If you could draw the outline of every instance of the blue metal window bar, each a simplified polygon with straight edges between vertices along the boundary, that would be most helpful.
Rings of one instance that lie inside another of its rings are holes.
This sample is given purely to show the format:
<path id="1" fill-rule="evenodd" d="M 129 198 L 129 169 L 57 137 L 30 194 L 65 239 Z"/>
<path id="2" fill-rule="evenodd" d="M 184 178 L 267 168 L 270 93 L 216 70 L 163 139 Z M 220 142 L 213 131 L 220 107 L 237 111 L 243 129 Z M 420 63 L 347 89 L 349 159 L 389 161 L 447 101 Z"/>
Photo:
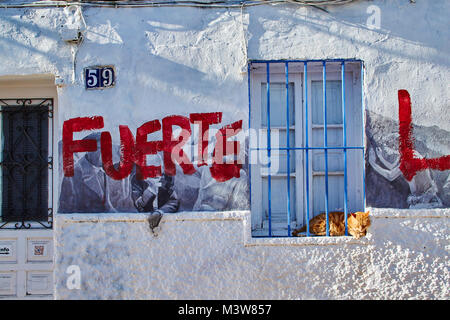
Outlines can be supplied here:
<path id="1" fill-rule="evenodd" d="M 309 222 L 310 218 L 309 163 L 309 151 L 314 150 L 323 150 L 325 158 L 325 199 L 326 227 L 326 236 L 329 236 L 329 223 L 328 164 L 328 150 L 342 150 L 344 157 L 344 205 L 345 235 L 348 235 L 347 214 L 348 216 L 348 184 L 347 167 L 348 161 L 347 154 L 347 150 L 362 150 L 362 180 L 363 205 L 365 208 L 365 166 L 364 161 L 365 157 L 364 142 L 364 127 L 365 123 L 364 118 L 363 80 L 364 66 L 362 61 L 357 59 L 328 59 L 326 60 L 249 60 L 248 66 L 249 122 L 247 127 L 251 128 L 251 67 L 255 64 L 265 64 L 266 68 L 267 124 L 267 148 L 253 147 L 249 140 L 249 151 L 256 150 L 266 150 L 268 157 L 268 235 L 265 237 L 273 237 L 272 232 L 271 181 L 271 150 L 283 150 L 287 151 L 287 225 L 287 237 L 291 237 L 291 218 L 292 214 L 291 210 L 290 175 L 290 150 L 301 150 L 305 151 L 305 173 L 306 221 L 306 237 L 311 236 Z M 271 143 L 270 110 L 270 64 L 284 64 L 285 74 L 286 102 L 286 147 L 282 147 L 272 148 Z M 304 139 L 304 147 L 290 147 L 289 112 L 289 63 L 303 63 L 304 101 L 305 114 Z M 323 100 L 324 142 L 324 147 L 310 147 L 308 134 L 309 130 L 308 125 L 309 114 L 308 101 L 308 63 L 322 63 Z M 343 147 L 338 147 L 328 146 L 327 117 L 327 96 L 326 87 L 327 63 L 340 63 L 341 69 L 342 122 L 343 122 L 342 139 Z M 356 62 L 360 64 L 361 94 L 361 145 L 357 146 L 347 146 L 346 100 L 345 67 L 347 62 Z M 251 165 L 251 160 L 249 155 L 249 162 Z M 251 196 L 251 184 L 250 186 L 250 198 Z"/>

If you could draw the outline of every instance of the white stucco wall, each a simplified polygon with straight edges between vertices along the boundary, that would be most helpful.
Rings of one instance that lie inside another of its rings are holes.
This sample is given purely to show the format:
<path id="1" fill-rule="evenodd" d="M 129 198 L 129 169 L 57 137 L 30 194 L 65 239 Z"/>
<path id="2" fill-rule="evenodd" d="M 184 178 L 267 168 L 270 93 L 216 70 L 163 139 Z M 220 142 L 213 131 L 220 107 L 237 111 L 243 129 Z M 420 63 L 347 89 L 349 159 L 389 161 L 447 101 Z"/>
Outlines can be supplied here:
<path id="1" fill-rule="evenodd" d="M 84 33 L 85 38 L 76 55 L 75 81 L 72 82 L 73 65 L 71 46 L 62 42 L 59 28 L 68 20 L 63 9 L 2 9 L 0 26 L 3 36 L 0 47 L 3 62 L 0 68 L 0 75 L 16 75 L 50 73 L 64 79 L 66 86 L 59 90 L 61 120 L 107 111 L 108 117 L 105 129 L 117 129 L 118 124 L 140 123 L 143 110 L 149 115 L 149 110 L 143 107 L 151 105 L 151 118 L 162 118 L 169 110 L 174 113 L 194 110 L 198 112 L 225 111 L 224 116 L 231 115 L 244 119 L 247 115 L 246 63 L 247 59 L 302 59 L 357 58 L 365 62 L 365 105 L 367 110 L 398 120 L 397 89 L 407 88 L 418 107 L 412 109 L 416 125 L 438 126 L 449 131 L 450 115 L 446 111 L 449 93 L 446 83 L 449 76 L 449 49 L 446 13 L 450 9 L 447 1 L 418 1 L 415 5 L 407 1 L 358 1 L 351 5 L 327 6 L 328 14 L 314 8 L 292 5 L 258 6 L 242 10 L 230 9 L 161 8 L 122 9 L 92 8 L 83 10 L 87 27 Z M 85 92 L 82 74 L 83 67 L 96 64 L 114 64 L 117 70 L 117 84 L 114 90 Z M 381 29 L 370 30 L 365 23 L 369 15 L 365 10 L 371 5 L 377 5 L 381 11 Z M 130 108 L 134 112 L 123 113 L 123 108 Z"/>
<path id="2" fill-rule="evenodd" d="M 251 238 L 249 212 L 213 213 L 209 212 L 181 213 L 164 216 L 156 238 L 150 231 L 144 215 L 59 215 L 57 220 L 56 299 L 341 299 L 449 299 L 449 282 L 450 278 L 448 260 L 450 211 L 446 209 L 424 210 L 404 210 L 370 209 L 372 213 L 372 226 L 367 237 L 356 241 L 353 237 L 260 239 Z M 66 283 L 69 275 L 64 272 L 71 265 L 79 266 L 81 273 L 81 289 L 68 290 Z"/>
<path id="3" fill-rule="evenodd" d="M 245 127 L 248 119 L 247 77 L 246 70 L 247 59 L 295 59 L 358 58 L 365 63 L 364 99 L 365 109 L 398 122 L 397 89 L 407 89 L 412 96 L 414 124 L 450 130 L 448 79 L 450 75 L 448 16 L 450 5 L 447 1 L 418 1 L 415 5 L 406 0 L 390 1 L 358 1 L 354 4 L 327 8 L 329 12 L 293 5 L 262 6 L 240 9 L 157 8 L 123 9 L 90 8 L 82 10 L 87 24 L 83 42 L 77 50 L 74 70 L 73 54 L 76 48 L 62 42 L 58 29 L 66 18 L 63 8 L 43 9 L 0 9 L 0 76 L 43 74 L 52 74 L 64 80 L 64 85 L 58 88 L 58 122 L 55 127 L 56 141 L 60 140 L 62 122 L 72 117 L 101 115 L 105 117 L 105 127 L 118 142 L 118 125 L 127 124 L 133 130 L 145 121 L 162 118 L 169 114 L 186 114 L 190 112 L 224 112 L 223 124 L 242 119 Z M 358 241 L 351 239 L 249 239 L 248 212 L 179 213 L 164 216 L 158 238 L 151 236 L 144 215 L 56 215 L 55 228 L 56 249 L 55 294 L 57 299 L 76 298 L 274 298 L 385 298 L 448 299 L 449 210 L 374 210 L 374 219 L 367 238 Z M 90 91 L 84 89 L 82 71 L 84 67 L 99 64 L 114 64 L 117 72 L 115 89 Z M 65 284 L 67 266 L 79 264 L 82 274 L 82 290 L 68 290 Z M 381 30 L 370 30 L 366 25 L 368 6 L 374 4 L 381 8 Z M 450 155 L 450 145 L 425 136 L 424 141 Z"/>

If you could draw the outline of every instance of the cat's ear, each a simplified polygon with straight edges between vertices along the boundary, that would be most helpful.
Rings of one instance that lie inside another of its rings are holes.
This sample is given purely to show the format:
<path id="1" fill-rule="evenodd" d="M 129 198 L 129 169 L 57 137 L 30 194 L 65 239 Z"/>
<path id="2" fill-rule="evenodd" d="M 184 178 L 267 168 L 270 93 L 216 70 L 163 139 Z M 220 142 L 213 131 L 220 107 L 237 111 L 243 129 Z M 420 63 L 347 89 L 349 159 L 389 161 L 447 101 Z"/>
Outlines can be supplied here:
<path id="1" fill-rule="evenodd" d="M 352 217 L 355 218 L 356 218 L 356 214 L 355 213 L 351 213 Z"/>

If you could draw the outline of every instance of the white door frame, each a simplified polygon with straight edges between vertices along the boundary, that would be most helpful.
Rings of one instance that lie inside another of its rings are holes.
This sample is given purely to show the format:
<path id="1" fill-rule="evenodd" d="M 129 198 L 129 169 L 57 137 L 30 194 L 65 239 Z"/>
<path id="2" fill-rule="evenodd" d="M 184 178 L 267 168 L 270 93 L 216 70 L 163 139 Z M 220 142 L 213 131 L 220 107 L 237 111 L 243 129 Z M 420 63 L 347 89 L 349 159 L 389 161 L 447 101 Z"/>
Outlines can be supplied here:
<path id="1" fill-rule="evenodd" d="M 40 229 L 0 229 L 0 252 L 3 248 L 4 255 L 0 255 L 0 299 L 54 299 L 54 244 L 53 229 Z M 53 156 L 53 173 L 49 178 L 49 204 L 53 208 L 53 217 L 57 207 L 58 159 L 56 155 L 58 146 L 55 133 L 57 129 L 57 109 L 58 101 L 54 75 L 32 75 L 28 76 L 0 76 L 0 99 L 29 98 L 53 98 L 53 125 L 50 129 L 53 133 L 49 132 L 49 156 Z M 55 151 L 51 146 L 55 146 Z"/>

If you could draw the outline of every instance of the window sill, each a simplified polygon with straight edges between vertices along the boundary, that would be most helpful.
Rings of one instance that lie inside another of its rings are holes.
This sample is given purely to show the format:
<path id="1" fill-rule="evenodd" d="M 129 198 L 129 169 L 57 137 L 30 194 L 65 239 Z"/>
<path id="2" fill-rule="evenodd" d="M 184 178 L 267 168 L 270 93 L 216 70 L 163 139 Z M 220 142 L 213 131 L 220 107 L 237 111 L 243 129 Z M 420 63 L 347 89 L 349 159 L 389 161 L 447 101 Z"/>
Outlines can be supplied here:
<path id="1" fill-rule="evenodd" d="M 243 245 L 247 247 L 256 246 L 318 246 L 341 245 L 368 245 L 373 243 L 373 237 L 369 230 L 368 236 L 358 239 L 351 236 L 331 237 L 318 236 L 308 237 L 252 237 L 251 226 L 251 214 L 249 210 L 241 211 L 196 212 L 181 212 L 170 214 L 164 214 L 161 223 L 176 223 L 188 221 L 201 223 L 211 221 L 241 221 L 243 229 Z M 66 224 L 83 223 L 108 223 L 112 222 L 137 223 L 147 223 L 148 214 L 140 213 L 93 213 L 91 214 L 56 214 L 55 225 L 57 229 L 62 225 Z M 371 219 L 386 219 L 437 218 L 450 218 L 450 209 L 397 209 L 367 208 L 371 215 Z"/>
<path id="2" fill-rule="evenodd" d="M 351 236 L 327 237 L 323 236 L 301 237 L 284 237 L 250 238 L 245 241 L 245 246 L 249 247 L 252 246 L 320 246 L 341 245 L 354 244 L 363 245 L 367 245 L 371 243 L 370 235 L 367 236 L 360 239 L 357 239 Z"/>
<path id="3" fill-rule="evenodd" d="M 242 211 L 197 212 L 181 212 L 170 214 L 164 214 L 161 223 L 175 223 L 188 221 L 201 223 L 211 221 L 241 221 L 243 228 L 243 245 L 247 247 L 254 246 L 315 246 L 336 245 L 357 244 L 364 245 L 370 243 L 370 236 L 359 239 L 350 236 L 336 237 L 325 237 L 321 236 L 305 237 L 252 237 L 250 228 L 251 224 L 251 214 L 247 209 Z M 59 227 L 63 225 L 79 223 L 147 223 L 148 214 L 142 213 L 79 213 L 75 214 L 56 214 L 56 223 Z"/>
<path id="4" fill-rule="evenodd" d="M 396 218 L 450 218 L 450 208 L 444 208 L 432 209 L 428 208 L 416 209 L 407 209 L 385 208 L 371 208 L 369 207 L 365 210 L 370 212 L 370 217 L 376 219 L 387 218 L 391 219 Z"/>
<path id="5" fill-rule="evenodd" d="M 58 225 L 76 223 L 95 223 L 114 222 L 137 223 L 147 222 L 150 213 L 57 213 L 56 218 Z M 197 212 L 187 212 L 167 213 L 163 215 L 162 221 L 167 222 L 198 221 L 198 222 L 207 221 L 243 220 L 245 213 L 250 211 L 226 211 L 214 212 L 201 211 Z"/>

